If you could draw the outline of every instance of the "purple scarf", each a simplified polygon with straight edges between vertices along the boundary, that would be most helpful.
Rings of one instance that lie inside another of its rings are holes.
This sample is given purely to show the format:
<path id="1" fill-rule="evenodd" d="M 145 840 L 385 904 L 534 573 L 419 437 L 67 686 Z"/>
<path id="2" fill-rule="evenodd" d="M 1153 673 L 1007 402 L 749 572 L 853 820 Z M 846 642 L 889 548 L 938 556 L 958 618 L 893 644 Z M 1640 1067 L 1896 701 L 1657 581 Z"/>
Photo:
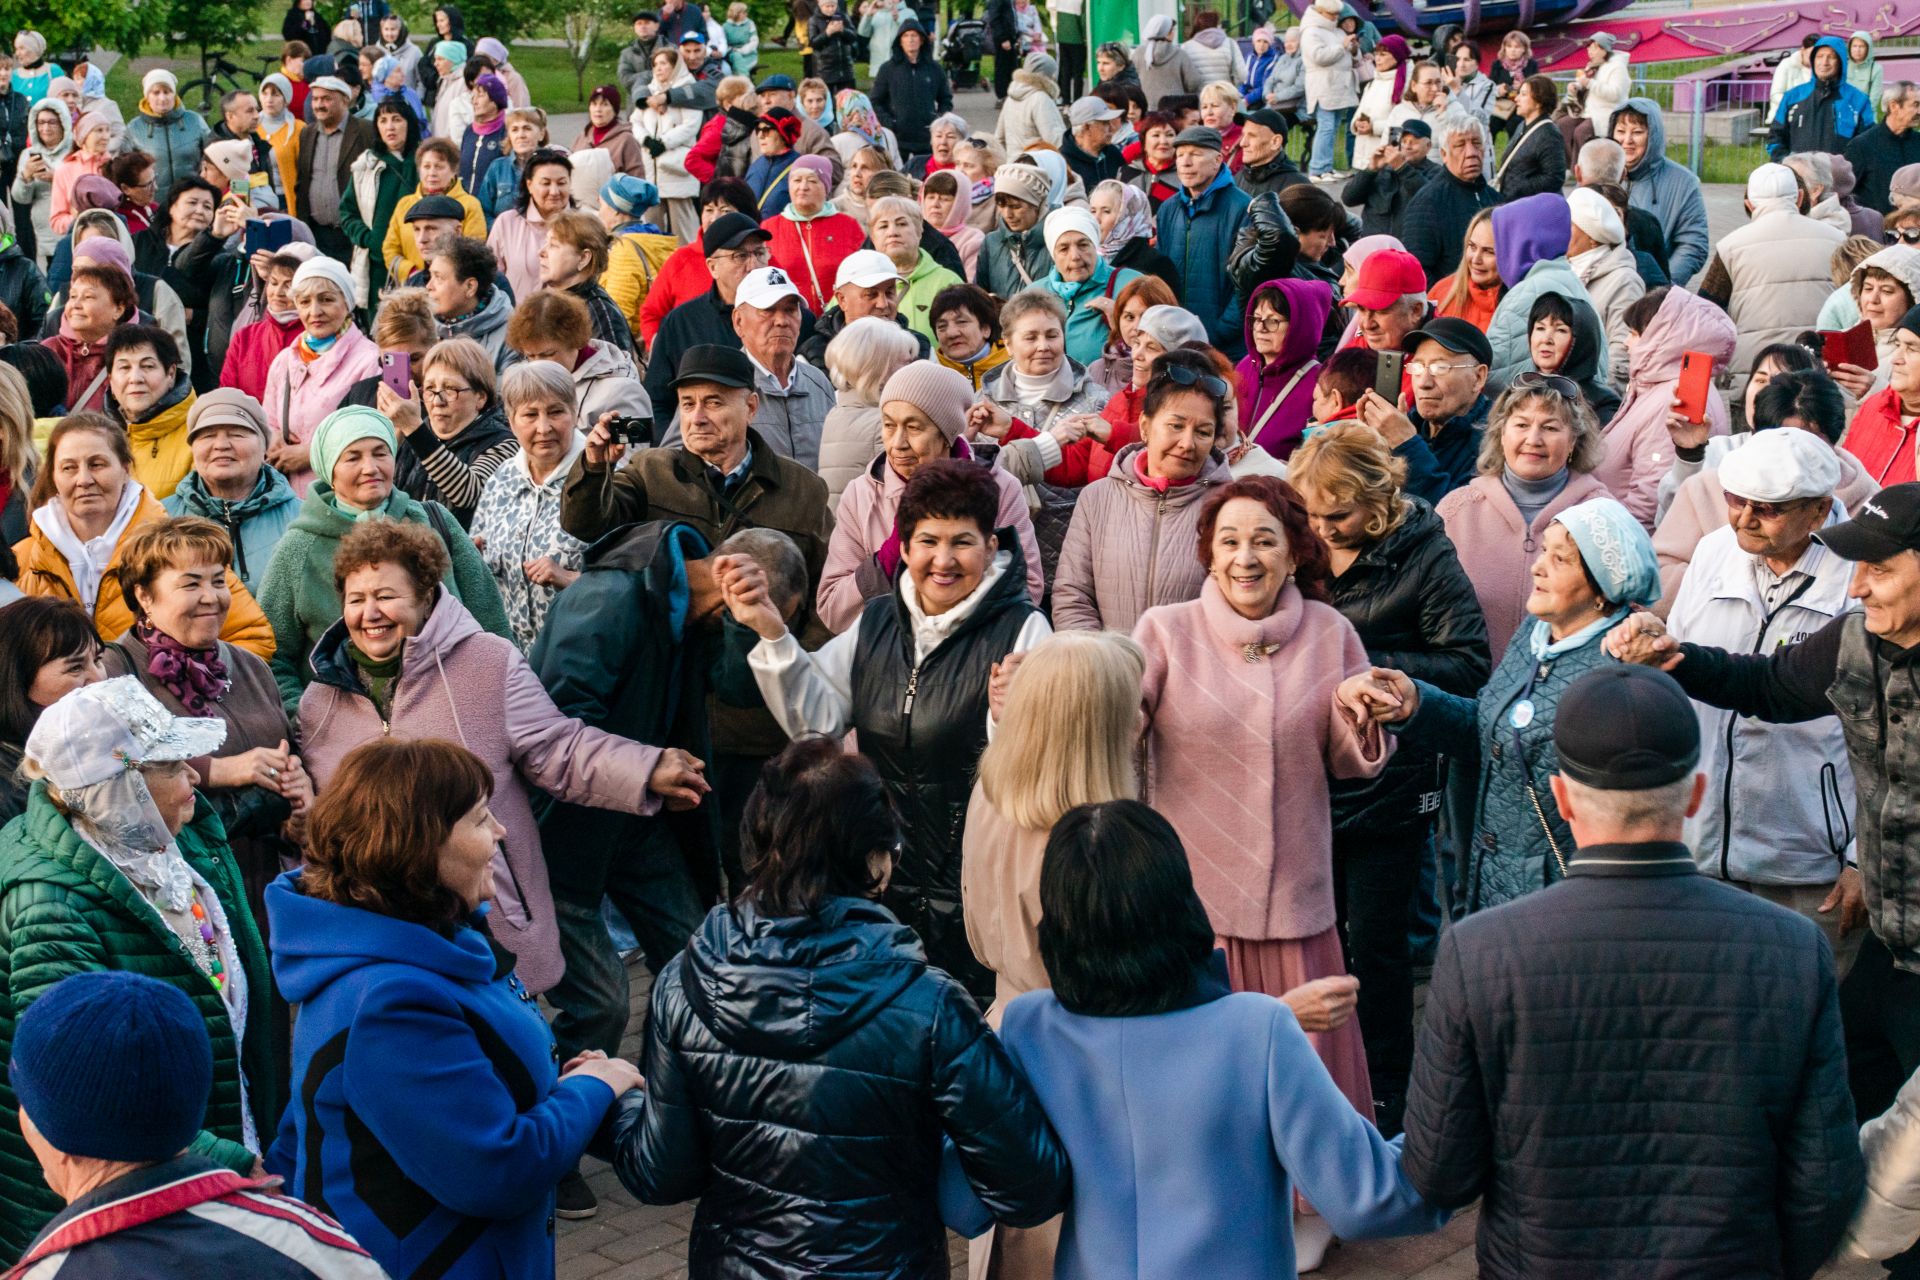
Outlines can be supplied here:
<path id="1" fill-rule="evenodd" d="M 231 685 L 226 667 L 219 655 L 218 646 L 205 650 L 189 649 L 172 637 L 143 623 L 135 628 L 135 635 L 149 650 L 147 673 L 180 702 L 190 716 L 204 716 L 225 694 Z"/>

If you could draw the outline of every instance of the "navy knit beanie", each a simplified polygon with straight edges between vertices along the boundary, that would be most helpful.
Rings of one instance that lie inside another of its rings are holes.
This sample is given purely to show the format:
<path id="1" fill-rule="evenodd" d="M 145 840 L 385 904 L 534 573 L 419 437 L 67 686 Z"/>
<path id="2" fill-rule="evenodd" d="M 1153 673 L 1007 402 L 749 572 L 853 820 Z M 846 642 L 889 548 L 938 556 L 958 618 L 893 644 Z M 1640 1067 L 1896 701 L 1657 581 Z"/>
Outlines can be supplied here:
<path id="1" fill-rule="evenodd" d="M 21 1107 L 51 1146 L 67 1155 L 128 1162 L 156 1162 L 172 1158 L 188 1146 L 202 1126 L 212 1081 L 212 1051 L 204 1020 L 186 994 L 160 981 L 133 973 L 106 971 L 79 974 L 58 982 L 30 1006 L 16 1024 L 10 1066 L 11 1085 Z"/>

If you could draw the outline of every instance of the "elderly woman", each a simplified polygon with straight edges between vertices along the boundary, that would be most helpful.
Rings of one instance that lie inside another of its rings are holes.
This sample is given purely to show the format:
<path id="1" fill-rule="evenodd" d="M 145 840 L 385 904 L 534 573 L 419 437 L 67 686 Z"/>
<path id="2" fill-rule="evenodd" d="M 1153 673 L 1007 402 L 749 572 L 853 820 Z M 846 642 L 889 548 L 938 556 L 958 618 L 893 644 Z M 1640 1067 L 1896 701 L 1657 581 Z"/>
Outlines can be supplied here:
<path id="1" fill-rule="evenodd" d="M 516 205 L 496 218 L 486 238 L 516 298 L 528 296 L 540 287 L 540 251 L 547 237 L 548 223 L 571 205 L 572 165 L 565 152 L 547 147 L 531 154 L 526 160 Z"/>
<path id="2" fill-rule="evenodd" d="M 34 234 L 35 264 L 44 271 L 50 261 L 60 234 L 51 225 L 52 180 L 56 169 L 72 148 L 72 116 L 57 99 L 43 98 L 36 100 L 29 114 L 28 146 L 19 160 L 10 191 L 15 208 L 26 211 Z"/>
<path id="3" fill-rule="evenodd" d="M 932 342 L 935 335 L 929 317 L 932 301 L 941 290 L 964 282 L 952 271 L 940 265 L 922 245 L 924 217 L 918 203 L 904 196 L 888 196 L 875 201 L 870 210 L 869 230 L 874 248 L 890 258 L 903 281 L 898 300 L 898 314 L 909 327 Z"/>
<path id="4" fill-rule="evenodd" d="M 900 861 L 883 902 L 923 940 L 930 960 L 984 1000 L 994 985 L 967 945 L 960 919 L 960 864 L 966 802 L 989 729 L 987 693 L 994 666 L 1009 654 L 1029 648 L 1052 630 L 1030 597 L 1021 548 L 1004 544 L 1003 491 L 990 470 L 965 459 L 940 459 L 920 465 L 899 496 L 896 512 L 901 566 L 890 595 L 868 602 L 855 624 L 812 654 L 801 648 L 769 594 L 764 573 L 752 563 L 735 560 L 720 572 L 722 587 L 734 618 L 760 635 L 748 661 L 767 705 L 790 737 L 817 732 L 838 738 L 851 728 L 885 780 L 906 828 Z"/>
<path id="5" fill-rule="evenodd" d="M 460 234 L 476 238 L 485 237 L 488 223 L 481 201 L 464 187 L 459 178 L 459 149 L 453 141 L 445 138 L 433 138 L 419 144 L 411 162 L 417 178 L 411 190 L 398 197 L 380 243 L 382 256 L 393 276 L 403 282 L 427 267 L 426 255 L 421 249 L 414 225 L 407 216 L 421 200 L 438 195 L 454 200 L 461 208 Z"/>
<path id="6" fill-rule="evenodd" d="M 1531 620 L 1514 638 L 1477 699 L 1451 694 L 1396 670 L 1378 670 L 1343 682 L 1339 697 L 1350 713 L 1398 725 L 1403 749 L 1436 751 L 1457 757 L 1477 771 L 1474 826 L 1464 868 L 1464 908 L 1468 913 L 1499 905 L 1562 879 L 1576 844 L 1547 787 L 1560 766 L 1553 734 L 1558 702 L 1571 682 L 1611 660 L 1601 650 L 1602 637 L 1635 607 L 1653 605 L 1661 596 L 1656 555 L 1645 531 L 1622 504 L 1604 496 L 1562 510 L 1548 526 L 1526 607 Z"/>
<path id="7" fill-rule="evenodd" d="M 985 235 L 984 230 L 969 223 L 970 203 L 965 196 L 969 189 L 966 178 L 956 170 L 949 168 L 930 173 L 922 184 L 919 199 L 926 224 L 950 240 L 961 259 L 965 277 L 972 278 L 977 272 L 977 260 Z"/>
<path id="8" fill-rule="evenodd" d="M 942 1213 L 975 1196 L 1010 1225 L 1036 1225 L 1060 1211 L 1070 1174 L 1042 1112 L 969 1001 L 886 909 L 906 833 L 878 763 L 816 738 L 794 743 L 765 767 L 743 823 L 749 880 L 734 902 L 717 907 L 657 979 L 644 1059 L 649 1093 L 623 1101 L 613 1127 L 615 1170 L 627 1189 L 647 1204 L 700 1198 L 693 1220 L 693 1271 L 702 1275 L 846 1275 L 850 1258 L 863 1274 L 929 1277 L 950 1269 Z M 768 1019 L 763 1004 L 772 992 L 794 993 L 804 1017 Z M 966 1226 L 978 1232 L 993 1218 L 976 1201 Z M 726 1029 L 754 1025 L 751 1043 Z M 940 1169 L 943 1141 L 958 1153 Z M 716 1124 L 735 1140 L 711 1141 Z"/>
<path id="9" fill-rule="evenodd" d="M 828 198 L 832 168 L 826 157 L 801 155 L 787 172 L 788 204 L 777 213 L 764 219 L 763 227 L 770 235 L 771 264 L 784 270 L 799 290 L 805 306 L 818 317 L 832 300 L 836 272 L 843 259 L 860 249 L 867 233 L 858 220 L 839 210 Z"/>
<path id="10" fill-rule="evenodd" d="M 836 389 L 836 402 L 823 424 L 818 473 L 828 486 L 829 502 L 837 508 L 847 487 L 866 472 L 884 447 L 880 395 L 894 373 L 917 359 L 918 345 L 915 336 L 890 320 L 868 315 L 851 321 L 826 347 L 825 361 L 828 374 Z"/>
<path id="11" fill-rule="evenodd" d="M 1280 279 L 1256 287 L 1248 306 L 1245 324 L 1246 356 L 1237 364 L 1239 435 L 1284 461 L 1298 445 L 1313 418 L 1312 401 L 1320 365 L 1314 356 L 1335 301 L 1330 285 L 1320 280 Z"/>
<path id="12" fill-rule="evenodd" d="M 1490 324 L 1507 287 L 1501 276 L 1496 253 L 1492 209 L 1482 209 L 1473 215 L 1468 224 L 1461 261 L 1455 272 L 1437 282 L 1428 293 L 1437 316 L 1463 319 L 1483 330 Z"/>
<path id="13" fill-rule="evenodd" d="M 778 214 L 790 198 L 787 175 L 798 155 L 797 147 L 802 129 L 800 117 L 786 108 L 774 107 L 762 112 L 755 126 L 754 137 L 756 154 L 744 176 L 755 194 L 760 215 L 766 217 Z"/>
<path id="14" fill-rule="evenodd" d="M 1356 423 L 1335 423 L 1307 440 L 1289 460 L 1286 478 L 1301 498 L 1313 529 L 1330 549 L 1329 601 L 1355 628 L 1373 664 L 1401 667 L 1451 693 L 1472 696 L 1492 668 L 1486 630 L 1475 592 L 1440 521 L 1428 504 L 1403 492 L 1406 466 L 1374 431 Z M 1442 782 L 1441 761 L 1433 753 L 1401 749 L 1377 779 L 1334 783 L 1332 792 L 1334 892 L 1348 966 L 1360 983 L 1358 1014 L 1383 1132 L 1398 1132 L 1413 1055 L 1413 957 L 1409 945 L 1408 910 L 1434 861 L 1432 838 Z"/>
<path id="15" fill-rule="evenodd" d="M 1102 232 L 1092 213 L 1084 208 L 1072 207 L 1055 209 L 1046 216 L 1042 231 L 1054 266 L 1040 283 L 1059 298 L 1068 315 L 1065 327 L 1066 351 L 1069 358 L 1089 366 L 1102 357 L 1113 323 L 1113 301 L 1117 292 L 1141 276 L 1139 272 L 1111 267 L 1099 254 Z"/>
<path id="16" fill-rule="evenodd" d="M 908 482 L 926 464 L 944 458 L 972 459 L 971 449 L 963 438 L 971 390 L 963 375 L 924 359 L 906 365 L 888 378 L 879 398 L 882 450 L 846 488 L 841 496 L 817 596 L 817 615 L 836 634 L 857 624 L 869 600 L 889 595 L 905 548 L 896 526 L 896 514 Z M 1044 597 L 1045 579 L 1022 484 L 1002 469 L 986 467 L 1000 495 L 994 531 L 1011 530 L 1023 551 L 1028 594 L 1037 605 Z"/>
<path id="17" fill-rule="evenodd" d="M 486 480 L 470 530 L 497 584 L 515 640 L 524 653 L 532 650 L 554 597 L 578 577 L 587 546 L 559 527 L 559 500 L 566 476 L 584 444 L 572 375 L 564 366 L 545 359 L 532 359 L 508 368 L 500 387 L 505 420 L 520 448 Z"/>
<path id="18" fill-rule="evenodd" d="M 423 525 L 380 519 L 359 523 L 338 542 L 332 582 L 343 603 L 343 616 L 329 626 L 312 651 L 314 678 L 299 702 L 303 744 L 316 782 L 324 790 L 348 753 L 366 741 L 384 738 L 443 738 L 460 742 L 487 766 L 505 834 L 493 859 L 494 902 L 490 932 L 517 957 L 520 980 L 536 995 L 554 984 L 562 971 L 557 926 L 532 804 L 534 787 L 573 803 L 640 814 L 656 812 L 664 796 L 691 807 L 706 789 L 691 756 L 622 739 L 561 715 L 512 641 L 486 633 L 465 606 L 441 585 L 451 566 L 444 543 Z"/>
<path id="19" fill-rule="evenodd" d="M 1567 508 L 1609 495 L 1605 484 L 1593 474 L 1605 455 L 1598 424 L 1577 387 L 1566 380 L 1535 375 L 1517 382 L 1494 401 L 1482 435 L 1475 479 L 1446 495 L 1435 507 L 1478 598 L 1492 653 L 1502 655 L 1527 618 L 1532 589 L 1531 568 L 1543 548 L 1547 527 Z"/>
<path id="20" fill-rule="evenodd" d="M 693 75 L 673 48 L 659 48 L 653 53 L 651 78 L 644 97 L 637 100 L 630 122 L 643 152 L 643 176 L 655 184 L 673 233 L 689 239 L 698 219 L 697 197 L 701 181 L 688 170 L 688 155 L 702 133 L 703 115 L 699 108 L 672 101 L 675 91 L 685 91 L 695 83 Z M 726 109 L 735 98 L 729 94 L 716 118 L 725 127 Z"/>
<path id="21" fill-rule="evenodd" d="M 79 116 L 73 127 L 72 148 L 55 167 L 51 181 L 49 225 L 55 234 L 65 234 L 80 207 L 75 196 L 75 185 L 84 177 L 102 175 L 108 162 L 112 139 L 112 127 L 106 116 L 98 112 L 87 112 Z"/>
<path id="22" fill-rule="evenodd" d="M 64 598 L 76 602 L 92 620 L 101 641 L 117 640 L 138 620 L 131 601 L 123 593 L 119 573 L 126 544 L 137 528 L 167 518 L 163 506 L 131 475 L 132 456 L 125 431 L 100 414 L 71 414 L 54 427 L 47 446 L 48 462 L 36 480 L 30 501 L 34 509 L 29 536 L 14 546 L 21 590 L 28 595 Z M 258 605 L 230 569 L 224 576 L 233 601 L 219 636 L 263 658 L 272 656 L 275 644 Z"/>
<path id="23" fill-rule="evenodd" d="M 1151 204 L 1140 189 L 1115 178 L 1097 184 L 1089 197 L 1088 207 L 1100 228 L 1099 253 L 1103 261 L 1116 270 L 1125 269 L 1158 278 L 1177 294 L 1181 278 L 1175 264 L 1154 246 L 1155 227 Z"/>
<path id="24" fill-rule="evenodd" d="M 999 223 L 994 201 L 994 177 L 1005 156 L 997 145 L 986 139 L 968 139 L 954 149 L 955 171 L 969 186 L 967 193 L 968 210 L 967 222 L 985 235 L 998 228 Z"/>
<path id="25" fill-rule="evenodd" d="M 281 1112 L 271 1028 L 267 959 L 218 817 L 194 790 L 200 779 L 189 762 L 219 750 L 225 730 L 218 720 L 177 718 L 130 677 L 80 687 L 46 709 L 27 738 L 22 769 L 33 780 L 25 811 L 0 837 L 0 949 L 9 978 L 0 1025 L 0 1055 L 10 1055 L 15 1021 L 35 999 L 63 978 L 82 971 L 134 970 L 184 992 L 204 1018 L 213 1049 L 213 1081 L 201 1127 L 188 1149 L 244 1176 L 260 1172 L 259 1154 Z M 0 1095 L 0 1191 L 10 1208 L 0 1219 L 0 1249 L 15 1257 L 61 1204 L 40 1178 L 21 1130 L 18 1103 L 10 1090 Z"/>
<path id="26" fill-rule="evenodd" d="M 105 357 L 106 342 L 118 325 L 135 322 L 138 314 L 133 280 L 128 273 L 114 267 L 88 261 L 75 266 L 61 313 L 59 333 L 43 342 L 66 370 L 68 382 L 66 402 L 73 411 L 105 409 L 108 373 Z"/>
<path id="27" fill-rule="evenodd" d="M 622 97 L 620 88 L 612 83 L 594 87 L 588 97 L 586 122 L 570 148 L 573 153 L 595 148 L 607 151 L 616 171 L 639 177 L 649 176 L 646 160 L 630 123 L 621 117 Z"/>
<path id="28" fill-rule="evenodd" d="M 597 216 L 576 210 L 565 210 L 549 218 L 547 238 L 539 250 L 541 288 L 567 293 L 586 305 L 594 337 L 619 350 L 631 352 L 634 348 L 633 333 L 620 306 L 600 283 L 610 262 L 611 236 Z"/>
<path id="29" fill-rule="evenodd" d="M 473 195 L 479 201 L 489 225 L 500 215 L 513 207 L 518 194 L 526 160 L 536 151 L 551 145 L 547 113 L 538 106 L 513 107 L 504 113 L 507 145 L 504 151 L 490 162 Z"/>
<path id="30" fill-rule="evenodd" d="M 403 280 L 422 264 L 417 261 L 401 267 L 393 243 L 412 238 L 398 215 L 402 206 L 412 204 L 411 194 L 421 180 L 414 164 L 421 144 L 422 120 L 402 97 L 392 94 L 380 99 L 373 120 L 378 145 L 368 147 L 351 163 L 349 184 L 341 203 L 341 228 L 354 246 L 352 266 L 356 280 L 364 277 L 367 298 L 379 298 L 385 291 L 391 272 Z"/>
<path id="31" fill-rule="evenodd" d="M 71 691 L 102 679 L 102 644 L 88 616 L 70 600 L 31 597 L 16 599 L 0 610 L 0 826 L 23 813 L 27 804 L 28 782 L 17 774 L 26 742 L 41 713 Z"/>
<path id="32" fill-rule="evenodd" d="M 451 514 L 437 503 L 416 501 L 395 485 L 398 443 L 391 419 L 371 408 L 352 406 L 335 411 L 320 423 L 311 442 L 316 470 L 327 478 L 314 481 L 294 522 L 274 551 L 261 601 L 276 640 L 272 667 L 288 713 L 298 709 L 302 692 L 313 677 L 310 655 L 321 637 L 341 616 L 341 601 L 331 568 L 340 538 L 365 519 L 383 518 L 428 526 L 441 538 L 451 556 L 446 585 L 485 628 L 497 636 L 512 635 L 493 576 Z"/>
<path id="33" fill-rule="evenodd" d="M 1137 154 L 1131 160 L 1133 167 L 1125 181 L 1143 191 L 1156 215 L 1161 204 L 1179 194 L 1180 184 L 1174 165 L 1174 140 L 1181 128 L 1178 116 L 1172 112 L 1154 111 L 1143 117 L 1138 126 L 1140 137 Z"/>
<path id="34" fill-rule="evenodd" d="M 1177 306 L 1178 300 L 1174 290 L 1165 280 L 1153 275 L 1142 275 L 1129 282 L 1115 296 L 1113 328 L 1100 358 L 1089 365 L 1089 375 L 1117 397 L 1126 392 L 1133 384 L 1133 349 L 1138 337 L 1139 324 L 1146 311 L 1155 306 Z M 1137 425 L 1138 403 L 1133 406 L 1132 418 Z"/>
<path id="35" fill-rule="evenodd" d="M 609 411 L 649 418 L 654 412 L 629 351 L 594 335 L 587 305 L 570 293 L 544 289 L 519 302 L 507 327 L 507 345 L 526 360 L 558 363 L 573 378 L 578 421 L 590 424 Z"/>
<path id="36" fill-rule="evenodd" d="M 1187 544 L 1208 491 L 1229 479 L 1229 468 L 1217 445 L 1226 429 L 1231 388 L 1201 352 L 1182 350 L 1162 356 L 1152 364 L 1143 401 L 1141 443 L 1121 448 L 1107 477 L 1088 485 L 1075 508 L 1060 555 L 1053 588 L 1054 618 L 1062 629 L 1130 629 L 1154 605 L 1191 601 L 1200 590 L 1207 567 L 1177 553 Z"/>
<path id="37" fill-rule="evenodd" d="M 1308 981 L 1345 974 L 1333 889 L 1330 779 L 1366 779 L 1380 774 L 1395 746 L 1375 725 L 1342 714 L 1333 697 L 1342 676 L 1369 671 L 1368 655 L 1352 625 L 1327 602 L 1329 555 L 1293 489 L 1271 476 L 1226 482 L 1207 495 L 1186 538 L 1169 539 L 1166 554 L 1194 544 L 1205 581 L 1197 599 L 1148 609 L 1133 632 L 1147 659 L 1143 691 L 1148 800 L 1180 833 L 1191 855 L 1198 895 L 1225 953 L 1232 988 L 1277 996 Z M 1353 1108 L 1371 1118 L 1373 1104 L 1360 1028 L 1352 1022 L 1309 1039 Z M 1193 418 L 1206 416 L 1205 394 L 1185 386 L 1174 394 Z M 1321 1220 L 1305 1216 L 1297 1229 L 1325 1244 Z"/>
<path id="38" fill-rule="evenodd" d="M 1594 473 L 1650 532 L 1655 522 L 1659 486 L 1673 462 L 1673 446 L 1666 422 L 1673 409 L 1684 355 L 1692 352 L 1710 358 L 1714 380 L 1725 372 L 1737 344 L 1736 326 L 1723 309 L 1697 294 L 1664 286 L 1649 292 L 1627 309 L 1624 319 L 1628 330 L 1629 371 L 1624 401 L 1603 428 L 1604 457 Z M 1720 389 L 1709 382 L 1704 417 L 1712 437 L 1729 434 L 1729 413 Z"/>
<path id="39" fill-rule="evenodd" d="M 505 801 L 485 762 L 451 742 L 377 740 L 345 756 L 314 813 L 305 866 L 269 888 L 269 909 L 282 944 L 274 958 L 275 978 L 301 1010 L 293 1042 L 293 1076 L 307 1103 L 291 1109 L 267 1162 L 273 1171 L 328 1208 L 386 1270 L 412 1274 L 429 1255 L 444 1273 L 484 1280 L 551 1280 L 556 1271 L 551 1223 L 555 1184 L 578 1159 L 618 1096 L 642 1083 L 631 1064 L 594 1053 L 564 1064 L 522 978 L 498 960 L 493 938 L 502 913 L 485 914 L 495 895 L 496 849 L 508 830 L 491 812 Z M 408 1186 L 409 1213 L 395 1216 L 364 1175 L 371 1159 Z M 436 1104 L 451 1089 L 462 1101 L 456 1110 Z"/>
<path id="40" fill-rule="evenodd" d="M 1920 248 L 1903 242 L 1884 249 L 1863 261 L 1852 273 L 1851 290 L 1861 318 L 1871 323 L 1879 361 L 1872 371 L 1845 362 L 1832 369 L 1833 378 L 1856 400 L 1863 400 L 1874 391 L 1886 386 L 1896 330 L 1902 318 L 1920 302 Z"/>
<path id="41" fill-rule="evenodd" d="M 934 355 L 940 364 L 966 375 L 978 393 L 990 376 L 1009 360 L 1000 323 L 1001 303 L 979 285 L 969 283 L 949 287 L 937 294 L 928 314 L 935 333 Z"/>
<path id="42" fill-rule="evenodd" d="M 297 846 L 314 792 L 311 780 L 289 746 L 295 737 L 267 662 L 220 639 L 233 604 L 227 566 L 232 557 L 232 541 L 218 524 L 195 517 L 173 517 L 144 526 L 128 540 L 117 571 L 124 598 L 131 602 L 137 621 L 123 636 L 106 647 L 102 663 L 108 676 L 132 675 L 172 714 L 215 719 L 226 726 L 220 749 L 192 762 L 203 794 L 221 820 L 245 889 L 247 905 L 265 934 L 262 895 L 269 881 L 298 862 Z"/>
<path id="43" fill-rule="evenodd" d="M 418 371 L 418 399 L 401 397 L 383 383 L 376 390 L 376 408 L 390 420 L 399 436 L 395 482 L 404 493 L 423 503 L 434 502 L 451 512 L 463 528 L 470 525 L 486 479 L 518 452 L 518 445 L 503 419 L 494 374 L 494 363 L 480 344 L 471 338 L 448 338 L 431 348 Z"/>
<path id="44" fill-rule="evenodd" d="M 1074 1195 L 1060 1224 L 1059 1265 L 1040 1274 L 1078 1280 L 1134 1273 L 1139 1258 L 1154 1258 L 1165 1275 L 1291 1275 L 1316 1268 L 1332 1230 L 1349 1237 L 1423 1232 L 1438 1227 L 1446 1215 L 1426 1207 L 1398 1171 L 1396 1150 L 1359 1116 L 1315 1055 L 1313 1023 L 1266 998 L 1234 995 L 1218 969 L 1204 885 L 1195 893 L 1197 860 L 1167 820 L 1135 800 L 1119 799 L 1071 809 L 1048 837 L 1037 879 L 1038 946 L 1050 989 L 1022 997 L 1007 1010 L 1000 1033 L 1011 1057 L 1034 1086 L 1074 1163 Z M 1285 1212 L 1298 1192 L 1328 1215 L 1304 1229 Z M 1245 1226 L 1219 1230 L 1211 1206 L 1231 1202 L 1245 1211 Z"/>
<path id="45" fill-rule="evenodd" d="M 310 452 L 311 438 L 319 423 L 337 408 L 355 382 L 379 373 L 379 354 L 373 342 L 353 324 L 354 283 L 346 267 L 334 259 L 316 255 L 295 272 L 292 294 L 304 332 L 291 346 L 277 354 L 269 368 L 263 404 L 267 410 L 270 442 L 268 460 L 304 497 L 317 479 Z"/>
<path id="46" fill-rule="evenodd" d="M 851 89 L 843 89 L 836 97 L 836 120 L 839 127 L 832 135 L 831 140 L 847 168 L 851 169 L 854 156 L 863 149 L 873 149 L 878 153 L 883 169 L 904 170 L 906 157 L 902 154 L 895 133 L 880 120 L 867 94 Z"/>

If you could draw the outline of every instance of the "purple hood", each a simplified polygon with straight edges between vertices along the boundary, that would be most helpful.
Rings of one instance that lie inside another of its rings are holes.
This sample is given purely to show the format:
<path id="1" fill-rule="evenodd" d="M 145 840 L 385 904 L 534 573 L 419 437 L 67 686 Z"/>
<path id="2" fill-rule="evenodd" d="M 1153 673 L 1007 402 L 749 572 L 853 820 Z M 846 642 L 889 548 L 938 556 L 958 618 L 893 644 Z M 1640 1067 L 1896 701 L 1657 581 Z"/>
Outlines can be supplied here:
<path id="1" fill-rule="evenodd" d="M 1298 370 L 1312 360 L 1322 338 L 1333 304 L 1332 287 L 1324 281 L 1283 278 L 1259 286 L 1250 297 L 1243 331 L 1249 354 L 1236 365 L 1240 386 L 1238 409 L 1242 433 L 1251 433 L 1258 423 L 1257 442 L 1275 457 L 1284 459 L 1297 444 L 1311 418 L 1311 401 L 1318 373 L 1313 369 L 1293 383 L 1283 402 L 1271 414 L 1267 412 Z M 1290 324 L 1277 359 L 1264 365 L 1254 351 L 1251 318 L 1256 300 L 1268 293 L 1280 293 Z"/>
<path id="2" fill-rule="evenodd" d="M 1567 256 L 1572 226 L 1569 205 L 1564 196 L 1556 193 L 1542 193 L 1495 207 L 1491 220 L 1496 240 L 1496 258 L 1501 279 L 1510 288 L 1517 286 L 1538 261 Z"/>

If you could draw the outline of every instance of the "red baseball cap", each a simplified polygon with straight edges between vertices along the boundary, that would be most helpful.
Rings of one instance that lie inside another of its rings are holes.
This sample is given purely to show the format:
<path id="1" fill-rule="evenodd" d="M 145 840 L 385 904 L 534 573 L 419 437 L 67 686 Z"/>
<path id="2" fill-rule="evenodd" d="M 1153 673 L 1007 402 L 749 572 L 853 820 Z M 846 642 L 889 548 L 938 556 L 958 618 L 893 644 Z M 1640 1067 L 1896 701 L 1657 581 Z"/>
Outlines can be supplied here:
<path id="1" fill-rule="evenodd" d="M 1360 268 L 1355 285 L 1344 301 L 1349 305 L 1368 310 L 1385 310 L 1407 294 L 1427 293 L 1428 286 L 1424 270 L 1415 256 L 1406 250 L 1384 249 L 1369 255 Z"/>

